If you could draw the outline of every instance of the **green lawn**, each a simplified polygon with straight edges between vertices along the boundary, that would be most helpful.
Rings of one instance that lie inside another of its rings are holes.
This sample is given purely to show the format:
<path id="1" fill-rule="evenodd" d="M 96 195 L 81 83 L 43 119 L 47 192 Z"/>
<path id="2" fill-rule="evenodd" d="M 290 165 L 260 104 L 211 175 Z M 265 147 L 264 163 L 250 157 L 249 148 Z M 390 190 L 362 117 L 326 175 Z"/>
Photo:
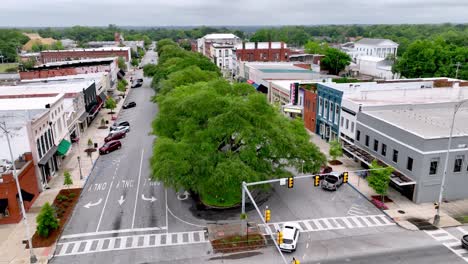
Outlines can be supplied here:
<path id="1" fill-rule="evenodd" d="M 460 217 L 456 217 L 456 220 L 463 224 L 468 223 L 468 216 L 458 216 Z"/>
<path id="2" fill-rule="evenodd" d="M 6 73 L 7 71 L 7 69 L 13 68 L 17 69 L 18 67 L 18 63 L 5 63 L 1 64 L 0 62 L 0 73 Z"/>

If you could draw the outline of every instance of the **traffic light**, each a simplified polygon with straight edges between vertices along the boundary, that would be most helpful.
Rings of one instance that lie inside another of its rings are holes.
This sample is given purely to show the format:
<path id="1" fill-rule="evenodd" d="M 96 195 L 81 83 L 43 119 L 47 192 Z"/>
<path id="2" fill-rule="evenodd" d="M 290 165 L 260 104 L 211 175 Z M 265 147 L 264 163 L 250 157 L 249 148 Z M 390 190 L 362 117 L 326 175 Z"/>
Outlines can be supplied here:
<path id="1" fill-rule="evenodd" d="M 348 181 L 348 172 L 343 172 L 343 183 L 347 183 Z"/>
<path id="2" fill-rule="evenodd" d="M 294 184 L 294 178 L 293 177 L 289 177 L 288 180 L 288 188 L 293 188 Z"/>
<path id="3" fill-rule="evenodd" d="M 265 212 L 265 222 L 270 222 L 271 216 L 271 211 L 268 209 L 266 209 Z"/>
<path id="4" fill-rule="evenodd" d="M 283 244 L 283 233 L 280 231 L 278 231 L 277 238 L 277 243 L 279 244 Z"/>
<path id="5" fill-rule="evenodd" d="M 314 178 L 314 186 L 316 186 L 316 187 L 320 185 L 320 176 L 319 175 L 315 175 Z"/>

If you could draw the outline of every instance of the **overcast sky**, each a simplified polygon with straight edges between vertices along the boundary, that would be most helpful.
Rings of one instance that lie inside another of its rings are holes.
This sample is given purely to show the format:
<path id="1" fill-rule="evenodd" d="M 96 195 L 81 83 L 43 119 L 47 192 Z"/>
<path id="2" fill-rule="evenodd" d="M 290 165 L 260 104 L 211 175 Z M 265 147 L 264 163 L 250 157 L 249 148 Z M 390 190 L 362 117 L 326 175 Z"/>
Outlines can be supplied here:
<path id="1" fill-rule="evenodd" d="M 277 25 L 346 24 L 441 23 L 445 22 L 468 23 L 468 0 L 0 0 L 0 26 L 71 26 L 75 25 L 104 26 L 111 24 L 137 26 L 203 25 Z"/>

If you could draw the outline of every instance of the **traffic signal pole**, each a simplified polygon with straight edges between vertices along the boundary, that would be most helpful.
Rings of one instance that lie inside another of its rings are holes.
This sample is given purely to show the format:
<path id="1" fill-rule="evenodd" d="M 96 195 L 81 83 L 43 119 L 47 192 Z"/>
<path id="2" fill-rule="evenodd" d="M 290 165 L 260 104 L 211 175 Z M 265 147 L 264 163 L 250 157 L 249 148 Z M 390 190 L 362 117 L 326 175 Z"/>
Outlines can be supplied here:
<path id="1" fill-rule="evenodd" d="M 246 192 L 248 196 L 252 202 L 264 225 L 268 228 L 267 224 L 263 215 L 257 205 L 255 201 L 251 195 L 250 192 L 245 184 L 245 182 L 243 182 L 243 198 L 245 198 L 245 194 Z M 284 255 L 280 249 L 278 244 L 274 236 L 273 237 L 273 232 L 270 232 L 270 236 L 282 258 L 284 263 L 287 264 L 289 264 L 284 256 Z M 243 202 L 242 209 L 245 210 L 245 199 Z"/>
<path id="2" fill-rule="evenodd" d="M 242 214 L 245 214 L 246 193 L 249 198 L 254 206 L 264 225 L 269 229 L 269 228 L 262 213 L 258 207 L 249 190 L 248 187 L 257 185 L 275 183 L 282 181 L 286 181 L 287 182 L 289 178 L 281 178 L 277 179 L 274 179 L 262 181 L 247 183 L 243 181 L 242 184 L 242 201 L 241 210 Z M 288 263 L 279 247 L 278 243 L 273 235 L 273 232 L 270 232 L 270 236 L 282 258 L 285 264 L 289 264 Z M 322 174 L 312 174 L 297 176 L 293 177 L 293 179 L 312 178 L 318 176 L 328 175 L 331 173 L 324 173 Z M 353 173 L 362 172 L 366 172 L 376 170 L 381 170 L 386 168 L 381 168 L 377 169 L 371 169 L 359 170 L 343 172 L 340 174 L 346 174 L 346 180 L 350 172 L 355 172 Z"/>

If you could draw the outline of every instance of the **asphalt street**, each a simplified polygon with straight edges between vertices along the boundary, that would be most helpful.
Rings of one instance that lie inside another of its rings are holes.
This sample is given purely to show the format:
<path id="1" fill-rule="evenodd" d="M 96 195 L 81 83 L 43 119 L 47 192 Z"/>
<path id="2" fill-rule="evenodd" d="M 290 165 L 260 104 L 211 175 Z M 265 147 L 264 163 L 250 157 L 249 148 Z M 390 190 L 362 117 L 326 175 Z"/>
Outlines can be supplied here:
<path id="1" fill-rule="evenodd" d="M 130 122 L 131 130 L 123 141 L 122 149 L 100 157 L 88 179 L 79 202 L 58 243 L 52 263 L 234 263 L 283 263 L 279 254 L 273 246 L 250 252 L 227 254 L 214 254 L 206 237 L 205 225 L 209 222 L 239 219 L 240 209 L 221 211 L 199 210 L 190 195 L 182 190 L 178 192 L 150 180 L 150 163 L 153 141 L 158 139 L 150 134 L 152 121 L 158 110 L 157 105 L 149 101 L 155 92 L 150 86 L 151 79 L 145 78 L 143 87 L 132 89 L 125 101 L 136 101 L 137 107 L 121 111 L 117 120 Z M 447 247 L 441 240 L 441 234 L 405 230 L 399 227 L 352 188 L 345 184 L 335 192 L 326 191 L 313 185 L 312 179 L 297 179 L 292 189 L 275 184 L 270 196 L 263 199 L 259 206 L 262 211 L 268 206 L 271 211 L 271 222 L 260 226 L 262 233 L 268 234 L 281 228 L 283 223 L 292 221 L 298 224 L 301 230 L 297 251 L 291 254 L 285 254 L 287 261 L 295 257 L 304 263 L 465 263 L 463 257 L 466 252 L 454 245 L 464 231 L 458 229 L 446 231 L 454 247 Z M 152 51 L 148 51 L 141 64 L 157 63 L 157 55 Z M 260 223 L 258 212 L 249 207 L 248 220 Z M 133 78 L 141 78 L 143 72 L 138 70 Z"/>

